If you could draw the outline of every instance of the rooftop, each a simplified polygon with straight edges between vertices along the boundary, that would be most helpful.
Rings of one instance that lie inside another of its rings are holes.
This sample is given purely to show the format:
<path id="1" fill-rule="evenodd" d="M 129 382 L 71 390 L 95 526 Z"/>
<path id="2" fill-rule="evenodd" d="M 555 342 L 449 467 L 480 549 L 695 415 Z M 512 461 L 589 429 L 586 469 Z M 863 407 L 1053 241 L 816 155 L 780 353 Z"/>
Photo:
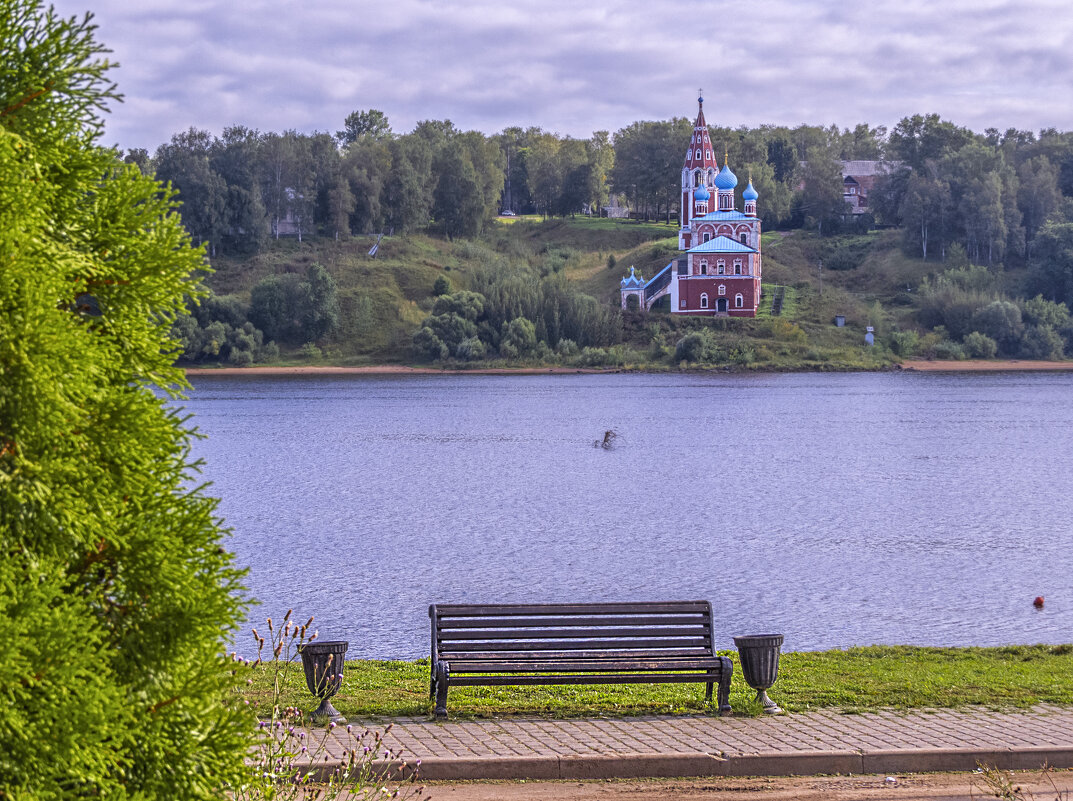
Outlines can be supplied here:
<path id="1" fill-rule="evenodd" d="M 688 250 L 689 253 L 756 253 L 755 249 L 722 235 L 720 235 L 707 242 L 701 244 Z"/>

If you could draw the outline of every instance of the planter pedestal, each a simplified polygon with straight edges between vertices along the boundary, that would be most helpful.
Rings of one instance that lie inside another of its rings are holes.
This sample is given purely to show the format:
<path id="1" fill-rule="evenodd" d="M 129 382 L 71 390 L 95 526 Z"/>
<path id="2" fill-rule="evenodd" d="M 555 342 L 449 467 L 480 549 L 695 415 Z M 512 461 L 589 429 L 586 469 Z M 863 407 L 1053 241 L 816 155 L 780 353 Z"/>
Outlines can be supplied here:
<path id="1" fill-rule="evenodd" d="M 311 713 L 311 720 L 318 725 L 326 725 L 330 723 L 345 723 L 346 719 L 335 709 L 330 700 L 341 688 L 348 642 L 344 641 L 309 642 L 299 647 L 308 689 L 316 697 L 321 699 L 321 705 Z"/>
<path id="2" fill-rule="evenodd" d="M 757 699 L 763 706 L 764 714 L 779 714 L 783 710 L 768 697 L 766 691 L 772 687 L 777 679 L 780 649 L 785 637 L 781 634 L 767 634 L 734 637 L 734 642 L 738 649 L 743 676 L 748 685 L 757 691 Z"/>

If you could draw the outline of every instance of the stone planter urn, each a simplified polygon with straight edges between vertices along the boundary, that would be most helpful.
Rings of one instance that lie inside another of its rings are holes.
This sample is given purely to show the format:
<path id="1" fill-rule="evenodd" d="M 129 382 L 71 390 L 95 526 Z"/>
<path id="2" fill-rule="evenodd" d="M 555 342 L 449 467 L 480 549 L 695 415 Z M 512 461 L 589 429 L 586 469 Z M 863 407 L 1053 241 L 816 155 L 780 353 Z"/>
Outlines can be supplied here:
<path id="1" fill-rule="evenodd" d="M 781 708 L 767 696 L 767 690 L 772 687 L 777 678 L 780 650 L 784 640 L 784 634 L 767 634 L 763 635 L 737 636 L 733 638 L 739 653 L 742 672 L 747 684 L 757 691 L 757 699 L 763 706 L 764 714 L 778 714 L 782 712 Z"/>
<path id="2" fill-rule="evenodd" d="M 335 709 L 330 700 L 341 688 L 343 675 L 345 654 L 348 648 L 348 642 L 344 641 L 309 642 L 299 647 L 308 689 L 316 697 L 321 699 L 321 705 L 310 714 L 314 724 L 325 725 L 331 722 L 344 724 L 347 720 Z"/>

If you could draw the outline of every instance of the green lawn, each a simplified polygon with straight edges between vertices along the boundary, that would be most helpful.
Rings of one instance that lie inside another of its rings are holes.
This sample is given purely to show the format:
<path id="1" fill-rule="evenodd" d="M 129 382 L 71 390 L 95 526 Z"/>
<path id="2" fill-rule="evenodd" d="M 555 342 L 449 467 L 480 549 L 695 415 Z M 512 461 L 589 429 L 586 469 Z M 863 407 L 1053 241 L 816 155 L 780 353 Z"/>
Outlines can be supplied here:
<path id="1" fill-rule="evenodd" d="M 779 678 L 770 696 L 790 712 L 827 708 L 856 712 L 888 708 L 899 710 L 980 705 L 991 708 L 1028 707 L 1040 703 L 1073 704 L 1073 645 L 958 649 L 876 646 L 839 651 L 783 653 Z M 453 688 L 450 692 L 448 708 L 454 718 L 521 716 L 570 717 L 697 713 L 712 711 L 703 704 L 703 684 Z M 427 659 L 415 661 L 353 661 L 346 664 L 343 689 L 332 702 L 346 716 L 361 717 L 431 715 L 432 706 L 428 698 L 429 668 Z M 243 693 L 260 712 L 265 715 L 272 696 L 272 674 L 267 667 L 250 667 Z M 301 664 L 290 664 L 282 685 L 281 703 L 311 709 L 316 705 L 306 689 Z M 757 715 L 760 711 L 741 676 L 736 653 L 725 652 L 736 661 L 730 701 L 737 715 Z"/>

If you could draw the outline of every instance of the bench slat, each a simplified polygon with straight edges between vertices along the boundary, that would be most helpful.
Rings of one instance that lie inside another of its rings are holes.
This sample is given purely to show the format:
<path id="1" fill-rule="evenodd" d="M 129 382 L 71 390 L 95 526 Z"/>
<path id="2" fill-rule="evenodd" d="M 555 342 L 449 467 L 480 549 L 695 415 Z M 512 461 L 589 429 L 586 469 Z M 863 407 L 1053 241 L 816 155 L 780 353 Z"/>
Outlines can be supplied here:
<path id="1" fill-rule="evenodd" d="M 461 641 L 523 639 L 573 639 L 655 637 L 682 638 L 704 638 L 708 632 L 705 627 L 680 627 L 614 628 L 610 627 L 569 629 L 496 629 L 482 630 L 468 629 L 461 631 L 440 631 L 439 636 L 441 641 Z"/>
<path id="2" fill-rule="evenodd" d="M 549 628 L 560 626 L 566 627 L 633 626 L 655 626 L 708 625 L 708 616 L 691 613 L 687 616 L 577 616 L 561 616 L 561 622 L 557 622 L 553 617 L 516 617 L 510 616 L 499 618 L 453 618 L 445 620 L 441 614 L 436 624 L 441 631 L 452 630 L 488 628 L 520 628 L 529 626 Z"/>
<path id="3" fill-rule="evenodd" d="M 500 616 L 516 615 L 597 614 L 694 613 L 707 613 L 708 601 L 691 601 L 689 602 L 663 602 L 555 604 L 448 605 L 435 605 L 438 617 L 475 617 L 491 615 Z"/>
<path id="4" fill-rule="evenodd" d="M 524 662 L 526 659 L 548 661 L 553 659 L 568 662 L 573 660 L 610 658 L 615 659 L 652 659 L 666 661 L 678 659 L 714 658 L 710 649 L 700 648 L 670 651 L 654 649 L 622 650 L 568 651 L 533 650 L 526 652 L 503 651 L 487 652 L 461 651 L 440 653 L 441 659 L 453 663 L 459 661 L 471 662 L 480 661 L 501 661 Z"/>
<path id="5" fill-rule="evenodd" d="M 716 658 L 696 658 L 668 661 L 649 659 L 639 659 L 620 658 L 616 659 L 590 659 L 567 662 L 560 660 L 543 660 L 521 661 L 508 660 L 492 661 L 479 661 L 457 660 L 450 662 L 451 676 L 461 673 L 526 672 L 540 673 L 573 671 L 584 672 L 608 671 L 612 672 L 646 670 L 644 671 L 656 671 L 706 670 L 720 667 L 722 663 Z"/>
<path id="6" fill-rule="evenodd" d="M 627 642 L 611 639 L 605 640 L 591 639 L 574 641 L 545 639 L 526 641 L 452 642 L 449 648 L 441 646 L 441 654 L 448 652 L 485 651 L 524 651 L 555 650 L 560 651 L 635 648 L 663 648 L 671 651 L 686 648 L 704 648 L 709 644 L 706 639 L 696 638 L 650 639 L 632 638 Z"/>
<path id="7" fill-rule="evenodd" d="M 695 683 L 709 681 L 718 682 L 722 677 L 719 671 L 708 673 L 672 674 L 623 673 L 602 675 L 584 674 L 525 676 L 487 676 L 471 677 L 463 675 L 456 678 L 452 676 L 450 682 L 452 686 L 478 686 L 582 684 L 643 683 Z"/>

